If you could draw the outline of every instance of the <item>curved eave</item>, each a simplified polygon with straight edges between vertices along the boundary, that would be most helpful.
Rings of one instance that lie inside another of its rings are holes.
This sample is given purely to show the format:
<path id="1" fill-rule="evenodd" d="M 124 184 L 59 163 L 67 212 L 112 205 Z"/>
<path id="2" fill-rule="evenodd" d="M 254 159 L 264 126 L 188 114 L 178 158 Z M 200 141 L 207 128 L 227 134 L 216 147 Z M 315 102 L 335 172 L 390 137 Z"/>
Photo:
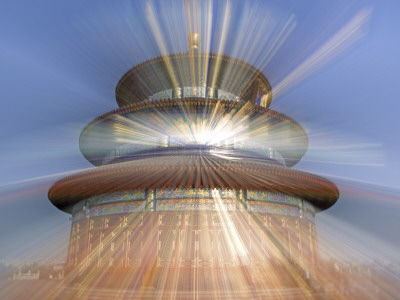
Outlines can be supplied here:
<path id="1" fill-rule="evenodd" d="M 106 145 L 100 140 L 107 141 L 112 141 L 115 136 L 111 133 L 107 135 L 108 130 L 103 130 L 112 127 L 114 116 L 119 115 L 131 114 L 138 112 L 145 112 L 151 110 L 159 110 L 161 113 L 163 109 L 175 107 L 177 113 L 183 111 L 187 113 L 187 108 L 199 108 L 200 106 L 204 109 L 212 109 L 218 105 L 222 105 L 229 110 L 234 109 L 245 109 L 246 113 L 265 117 L 265 124 L 273 123 L 277 127 L 281 124 L 290 127 L 290 131 L 294 132 L 295 141 L 286 140 L 285 142 L 292 142 L 296 146 L 288 152 L 278 148 L 275 149 L 284 157 L 286 165 L 290 167 L 296 164 L 304 155 L 307 150 L 308 144 L 308 139 L 305 131 L 299 124 L 292 119 L 282 114 L 270 109 L 258 106 L 229 101 L 203 98 L 185 98 L 183 99 L 174 99 L 163 101 L 156 101 L 144 103 L 142 102 L 130 106 L 117 109 L 100 116 L 88 124 L 83 130 L 80 136 L 80 149 L 85 158 L 93 164 L 97 166 L 102 165 L 104 158 L 115 148 L 109 148 L 102 150 L 99 148 Z M 96 138 L 97 135 L 101 135 L 98 141 Z M 165 112 L 170 114 L 170 111 Z"/>
<path id="2" fill-rule="evenodd" d="M 65 212 L 71 213 L 73 205 L 79 201 L 91 196 L 127 190 L 165 188 L 169 189 L 182 188 L 244 189 L 276 192 L 293 195 L 301 198 L 310 202 L 321 210 L 327 209 L 335 203 L 339 196 L 339 191 L 334 184 L 319 176 L 266 162 L 265 163 L 228 160 L 210 155 L 201 156 L 178 156 L 154 159 L 146 159 L 103 166 L 88 170 L 60 180 L 51 187 L 48 194 L 49 198 L 54 205 Z"/>
<path id="3" fill-rule="evenodd" d="M 243 61 L 222 55 L 201 53 L 202 54 L 181 54 L 162 56 L 144 62 L 130 69 L 120 80 L 117 85 L 115 93 L 118 105 L 122 107 L 140 102 L 161 91 L 171 89 L 178 87 L 190 87 L 201 86 L 221 89 L 236 95 L 249 102 L 255 104 L 258 94 L 264 95 L 268 95 L 268 100 L 263 106 L 268 107 L 272 99 L 271 87 L 269 82 L 260 70 Z"/>

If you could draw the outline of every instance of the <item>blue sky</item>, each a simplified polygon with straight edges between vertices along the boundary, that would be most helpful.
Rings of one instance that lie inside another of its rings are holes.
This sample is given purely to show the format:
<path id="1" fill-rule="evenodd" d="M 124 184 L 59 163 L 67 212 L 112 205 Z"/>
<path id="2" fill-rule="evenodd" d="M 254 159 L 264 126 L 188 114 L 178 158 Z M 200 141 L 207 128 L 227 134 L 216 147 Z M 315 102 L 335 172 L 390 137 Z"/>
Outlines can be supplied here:
<path id="1" fill-rule="evenodd" d="M 329 229 L 331 223 L 338 225 L 331 233 L 350 240 L 356 235 L 362 237 L 355 247 L 364 248 L 373 243 L 375 254 L 392 253 L 400 248 L 400 239 L 396 230 L 400 221 L 400 201 L 398 195 L 400 176 L 398 117 L 400 109 L 400 76 L 399 1 L 301 1 L 223 1 L 205 2 L 193 11 L 189 1 L 67 1 L 59 3 L 52 1 L 21 1 L 2 4 L 0 15 L 0 96 L 2 106 L 0 110 L 0 257 L 24 257 L 29 249 L 35 249 L 33 257 L 43 257 L 51 253 L 58 258 L 64 256 L 68 241 L 69 224 L 68 215 L 57 210 L 47 199 L 47 190 L 54 181 L 71 171 L 92 167 L 79 152 L 79 135 L 84 126 L 97 116 L 117 107 L 114 95 L 115 86 L 122 75 L 136 64 L 161 54 L 186 51 L 186 34 L 194 29 L 202 32 L 204 51 L 222 52 L 245 60 L 258 66 L 270 81 L 274 92 L 271 108 L 286 114 L 304 126 L 310 139 L 309 151 L 296 168 L 327 176 L 341 187 L 341 197 L 335 206 L 319 215 L 320 227 Z M 157 29 L 163 34 L 164 43 L 157 38 Z"/>

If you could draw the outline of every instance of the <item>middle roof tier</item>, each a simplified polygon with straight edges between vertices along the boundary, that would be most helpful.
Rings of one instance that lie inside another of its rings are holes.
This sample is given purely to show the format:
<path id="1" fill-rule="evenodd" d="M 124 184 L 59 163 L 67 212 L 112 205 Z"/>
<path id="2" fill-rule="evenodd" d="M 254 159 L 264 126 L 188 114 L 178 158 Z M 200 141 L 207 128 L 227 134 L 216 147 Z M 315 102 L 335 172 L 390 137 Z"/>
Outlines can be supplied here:
<path id="1" fill-rule="evenodd" d="M 306 152 L 308 144 L 307 136 L 303 128 L 294 120 L 275 111 L 246 103 L 240 102 L 219 100 L 198 97 L 194 98 L 171 99 L 162 101 L 149 101 L 118 109 L 97 118 L 86 126 L 80 137 L 80 148 L 83 155 L 94 165 L 102 165 L 111 163 L 121 159 L 126 159 L 144 151 L 178 147 L 201 147 L 231 150 L 239 150 L 269 159 L 290 167 L 297 163 Z"/>

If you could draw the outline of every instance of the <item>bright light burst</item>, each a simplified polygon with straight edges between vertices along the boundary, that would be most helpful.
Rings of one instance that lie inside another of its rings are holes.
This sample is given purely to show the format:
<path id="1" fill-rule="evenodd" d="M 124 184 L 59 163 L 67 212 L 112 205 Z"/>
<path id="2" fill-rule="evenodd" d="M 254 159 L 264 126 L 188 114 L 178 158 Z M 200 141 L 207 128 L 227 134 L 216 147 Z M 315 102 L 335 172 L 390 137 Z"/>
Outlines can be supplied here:
<path id="1" fill-rule="evenodd" d="M 144 297 L 180 299 L 224 299 L 228 298 L 319 299 L 322 295 L 336 299 L 367 298 L 394 299 L 398 294 L 396 284 L 400 275 L 382 264 L 371 262 L 371 257 L 363 254 L 351 243 L 344 245 L 342 232 L 334 235 L 323 228 L 325 240 L 321 248 L 327 256 L 361 257 L 370 262 L 360 271 L 342 262 L 324 263 L 311 248 L 293 248 L 290 239 L 303 243 L 309 237 L 313 227 L 290 226 L 283 221 L 270 220 L 271 227 L 280 225 L 286 230 L 272 230 L 266 226 L 265 215 L 247 211 L 242 203 L 232 196 L 231 205 L 241 208 L 234 214 L 227 209 L 227 200 L 222 197 L 219 190 L 214 189 L 212 202 L 217 211 L 215 223 L 225 224 L 211 240 L 209 233 L 215 231 L 215 227 L 203 228 L 201 232 L 194 230 L 189 220 L 194 215 L 201 220 L 202 214 L 187 215 L 169 227 L 167 234 L 161 238 L 151 224 L 164 221 L 157 219 L 147 222 L 142 232 L 136 232 L 143 219 L 149 218 L 148 211 L 130 216 L 108 236 L 100 236 L 100 242 L 91 251 L 88 259 L 80 262 L 75 270 L 66 275 L 63 281 L 28 285 L 30 299 L 58 298 L 74 299 L 97 298 L 140 299 Z M 261 70 L 266 69 L 297 27 L 296 15 L 248 1 L 240 4 L 240 13 L 235 7 L 239 3 L 232 1 L 147 1 L 137 7 L 144 18 L 154 51 L 161 55 L 187 52 L 186 34 L 200 31 L 202 38 L 202 51 L 228 54 L 251 63 Z M 227 149 L 236 148 L 259 152 L 281 162 L 292 155 L 303 156 L 307 145 L 304 141 L 304 132 L 300 129 L 293 135 L 293 129 L 265 121 L 269 116 L 260 114 L 249 120 L 249 106 L 245 104 L 227 113 L 225 107 L 216 104 L 207 114 L 194 113 L 182 105 L 182 114 L 170 114 L 170 107 L 161 107 L 156 113 L 142 113 L 113 114 L 109 119 L 112 124 L 110 133 L 100 126 L 93 129 L 96 138 L 91 141 L 96 149 L 107 151 L 116 145 L 119 151 L 136 145 L 135 150 L 155 146 L 159 147 L 195 145 L 222 146 Z M 274 96 L 283 93 L 316 71 L 363 37 L 372 11 L 368 8 L 360 11 L 308 57 L 275 85 Z M 333 139 L 329 141 L 320 136 L 312 139 L 310 161 L 340 164 L 382 165 L 382 153 L 377 150 L 379 144 L 362 142 L 342 145 Z M 240 267 L 231 272 L 212 267 L 209 274 L 192 273 L 182 274 L 180 269 L 168 272 L 154 272 L 154 266 L 162 264 L 154 255 L 149 254 L 151 249 L 162 252 L 164 261 L 177 263 L 184 256 L 199 264 L 214 256 L 212 263 L 230 260 Z M 137 254 L 143 262 L 139 277 L 128 272 L 121 275 L 116 271 L 115 277 L 100 272 L 98 267 L 106 263 L 113 265 L 112 251 L 125 251 L 130 246 L 140 250 Z M 345 223 L 328 217 L 325 222 L 329 227 L 336 226 L 343 232 L 350 229 L 365 240 L 384 245 L 384 243 Z M 0 295 L 10 299 L 24 296 L 20 282 L 12 282 L 1 289 Z M 112 286 L 118 281 L 119 290 L 92 288 L 105 282 Z M 215 158 L 214 164 L 218 166 L 218 159 L 235 160 L 221 152 L 212 153 Z M 142 236 L 140 244 L 128 245 L 131 233 Z M 178 81 L 172 67 L 167 61 L 166 66 L 172 83 Z M 131 37 L 140 48 L 142 33 L 131 32 Z M 6 193 L 0 204 L 18 197 L 17 193 Z M 262 186 L 264 182 L 255 175 L 250 175 L 250 179 Z M 135 59 L 132 55 L 124 61 L 129 68 Z M 233 75 L 227 72 L 221 81 L 231 81 Z M 114 249 L 102 257 L 99 254 L 103 248 Z M 248 268 L 252 260 L 258 262 L 259 268 Z M 177 171 L 174 178 L 184 178 L 188 175 Z M 275 148 L 286 153 L 282 158 L 279 153 L 270 153 Z M 146 48 L 137 55 L 141 58 L 148 55 Z M 179 214 L 170 214 L 169 219 L 182 218 Z M 166 240 L 167 244 L 155 243 L 155 240 Z M 127 51 L 136 54 L 126 42 Z M 208 74 L 207 63 L 202 73 Z M 229 183 L 231 178 L 218 178 Z M 221 72 L 218 66 L 214 72 Z M 334 155 L 331 161 L 327 155 Z M 393 202 L 398 204 L 398 199 L 394 198 Z M 115 37 L 123 39 L 123 35 Z"/>

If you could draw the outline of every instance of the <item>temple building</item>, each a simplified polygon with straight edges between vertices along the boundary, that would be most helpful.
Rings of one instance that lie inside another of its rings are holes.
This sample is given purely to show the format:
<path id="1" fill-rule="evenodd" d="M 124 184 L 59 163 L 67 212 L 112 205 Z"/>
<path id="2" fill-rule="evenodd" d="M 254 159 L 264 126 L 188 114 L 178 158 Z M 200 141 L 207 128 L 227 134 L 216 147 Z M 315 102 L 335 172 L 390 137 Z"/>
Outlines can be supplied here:
<path id="1" fill-rule="evenodd" d="M 322 177 L 291 168 L 304 156 L 308 146 L 307 136 L 303 128 L 291 118 L 268 108 L 272 100 L 272 89 L 267 79 L 260 70 L 243 61 L 217 54 L 201 52 L 200 34 L 192 33 L 189 37 L 189 49 L 187 53 L 157 57 L 133 67 L 120 80 L 116 88 L 116 98 L 119 108 L 96 118 L 85 127 L 80 136 L 80 148 L 83 155 L 96 167 L 59 180 L 50 189 L 49 198 L 56 207 L 72 215 L 72 227 L 68 251 L 67 270 L 75 280 L 89 285 L 140 291 L 164 292 L 173 295 L 187 295 L 195 293 L 206 298 L 211 292 L 223 298 L 230 293 L 255 293 L 287 287 L 306 286 L 318 265 L 318 248 L 315 224 L 315 214 L 332 206 L 338 198 L 339 192 L 335 185 Z"/>

